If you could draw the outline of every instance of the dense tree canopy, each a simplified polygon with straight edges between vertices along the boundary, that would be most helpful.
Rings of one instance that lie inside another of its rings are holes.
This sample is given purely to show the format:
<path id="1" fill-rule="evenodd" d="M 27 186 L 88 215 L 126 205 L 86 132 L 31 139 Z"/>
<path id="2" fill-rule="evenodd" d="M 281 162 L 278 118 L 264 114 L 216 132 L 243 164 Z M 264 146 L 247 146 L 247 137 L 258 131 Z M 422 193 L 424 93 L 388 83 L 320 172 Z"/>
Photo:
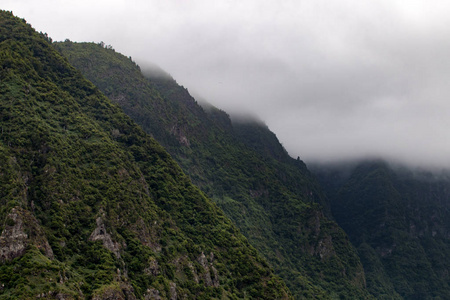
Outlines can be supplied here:
<path id="1" fill-rule="evenodd" d="M 23 20 L 14 17 L 11 13 L 2 11 L 0 15 L 0 116 L 1 124 L 0 147 L 0 266 L 1 298 L 81 298 L 108 299 L 158 298 L 245 298 L 290 298 L 290 292 L 222 211 L 196 187 L 160 145 L 140 128 L 53 48 L 45 34 L 38 34 Z"/>

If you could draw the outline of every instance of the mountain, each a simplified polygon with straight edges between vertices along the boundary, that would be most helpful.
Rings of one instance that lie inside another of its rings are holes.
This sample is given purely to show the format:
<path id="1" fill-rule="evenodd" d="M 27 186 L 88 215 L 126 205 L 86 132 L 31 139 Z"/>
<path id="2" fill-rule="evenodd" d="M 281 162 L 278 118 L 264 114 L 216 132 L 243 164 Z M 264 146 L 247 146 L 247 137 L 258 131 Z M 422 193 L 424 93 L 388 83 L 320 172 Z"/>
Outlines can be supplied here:
<path id="1" fill-rule="evenodd" d="M 365 287 L 364 271 L 357 254 L 342 229 L 332 220 L 326 199 L 318 183 L 301 160 L 291 158 L 273 133 L 261 122 L 246 120 L 232 122 L 228 114 L 210 105 L 199 105 L 189 92 L 166 73 L 138 67 L 130 58 L 116 52 L 112 47 L 91 43 L 76 43 L 68 41 L 53 44 L 65 57 L 115 103 L 121 106 L 126 113 L 164 146 L 195 184 L 201 188 L 216 203 L 269 262 L 277 274 L 282 277 L 296 298 L 319 299 L 332 299 L 336 298 L 355 299 L 371 298 Z"/>
<path id="2" fill-rule="evenodd" d="M 364 267 L 369 291 L 379 299 L 450 299 L 450 172 L 436 173 L 393 165 L 381 160 L 370 160 L 356 163 L 321 166 L 314 169 L 329 197 L 333 214 L 337 221 L 348 234 L 350 239 L 357 249 Z"/>
<path id="3" fill-rule="evenodd" d="M 232 299 L 247 298 L 270 299 L 291 299 L 289 289 L 271 270 L 268 265 L 220 209 L 195 186 L 164 148 L 138 126 L 54 49 L 46 35 L 38 33 L 23 20 L 15 17 L 10 12 L 0 11 L 0 269 L 0 299 L 211 299 Z"/>

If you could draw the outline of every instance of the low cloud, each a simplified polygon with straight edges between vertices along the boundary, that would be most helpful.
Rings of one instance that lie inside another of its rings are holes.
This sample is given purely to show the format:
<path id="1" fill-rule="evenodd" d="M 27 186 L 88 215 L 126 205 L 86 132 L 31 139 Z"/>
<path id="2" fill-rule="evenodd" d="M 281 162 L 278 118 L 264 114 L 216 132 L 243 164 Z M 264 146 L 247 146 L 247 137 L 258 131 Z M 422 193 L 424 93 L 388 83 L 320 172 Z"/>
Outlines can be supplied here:
<path id="1" fill-rule="evenodd" d="M 299 156 L 306 161 L 331 161 L 372 156 L 379 156 L 415 165 L 440 167 L 450 167 L 450 63 L 448 56 L 450 52 L 450 4 L 445 1 L 328 1 L 322 0 L 288 1 L 174 1 L 68 1 L 63 4 L 55 0 L 36 1 L 7 0 L 3 7 L 26 19 L 38 30 L 46 32 L 55 40 L 102 41 L 141 64 L 155 63 L 170 74 L 181 84 L 231 114 L 256 114 L 274 131 L 292 156 Z"/>

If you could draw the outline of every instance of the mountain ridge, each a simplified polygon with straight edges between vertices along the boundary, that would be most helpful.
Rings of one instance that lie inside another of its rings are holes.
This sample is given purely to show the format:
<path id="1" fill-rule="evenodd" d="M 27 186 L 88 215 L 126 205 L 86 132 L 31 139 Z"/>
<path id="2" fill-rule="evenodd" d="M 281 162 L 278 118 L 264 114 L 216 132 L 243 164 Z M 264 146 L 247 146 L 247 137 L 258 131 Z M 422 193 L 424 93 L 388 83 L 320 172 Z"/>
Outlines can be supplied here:
<path id="1" fill-rule="evenodd" d="M 348 234 L 353 244 L 357 247 L 366 272 L 368 289 L 379 299 L 390 299 L 394 297 L 401 299 L 427 299 L 433 297 L 444 299 L 449 298 L 448 272 L 450 268 L 448 257 L 450 250 L 450 192 L 450 173 L 446 172 L 434 173 L 423 170 L 412 170 L 407 167 L 377 159 L 357 162 L 350 164 L 329 166 L 325 165 L 313 167 L 313 171 L 317 175 L 330 199 L 332 212 L 338 222 Z"/>
<path id="2" fill-rule="evenodd" d="M 1 96 L 0 175 L 0 245 L 1 261 L 0 265 L 1 299 L 20 298 L 108 299 L 243 298 L 291 298 L 289 290 L 230 221 L 190 180 L 162 147 L 139 127 L 53 48 L 47 36 L 38 33 L 23 20 L 13 16 L 11 12 L 0 11 L 0 92 Z"/>
<path id="3" fill-rule="evenodd" d="M 450 173 L 416 170 L 379 159 L 313 166 L 289 156 L 274 133 L 260 120 L 233 118 L 218 108 L 197 103 L 187 90 L 161 69 L 142 70 L 135 62 L 102 43 L 53 42 L 46 34 L 38 34 L 25 21 L 1 10 L 0 15 L 0 285 L 0 299 L 20 298 L 163 299 L 213 298 L 304 299 L 445 299 L 450 297 L 449 277 L 450 227 Z"/>
<path id="4" fill-rule="evenodd" d="M 127 112 L 135 121 L 162 143 L 193 181 L 221 207 L 252 243 L 271 263 L 297 297 L 316 298 L 329 298 L 338 296 L 362 298 L 369 297 L 364 288 L 364 273 L 356 254 L 345 235 L 333 221 L 329 220 L 327 208 L 324 215 L 321 205 L 328 205 L 319 187 L 302 161 L 290 157 L 270 130 L 260 124 L 232 122 L 226 113 L 213 107 L 204 110 L 186 90 L 169 77 L 144 77 L 130 59 L 110 49 L 106 49 L 99 44 L 64 42 L 54 44 L 86 77 L 92 81 Z M 342 270 L 345 276 L 336 276 L 337 270 Z M 265 144 L 263 148 L 258 148 L 262 140 Z M 247 139 L 248 135 L 256 140 Z M 116 56 L 110 61 L 109 56 Z"/>

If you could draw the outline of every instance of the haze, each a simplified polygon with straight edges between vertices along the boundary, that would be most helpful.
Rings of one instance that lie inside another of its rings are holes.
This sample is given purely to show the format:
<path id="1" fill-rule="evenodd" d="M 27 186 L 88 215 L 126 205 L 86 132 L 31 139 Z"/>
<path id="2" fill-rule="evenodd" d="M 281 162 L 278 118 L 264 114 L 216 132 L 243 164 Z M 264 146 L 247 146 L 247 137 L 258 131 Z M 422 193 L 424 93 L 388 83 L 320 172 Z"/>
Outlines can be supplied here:
<path id="1" fill-rule="evenodd" d="M 328 1 L 322 0 L 288 1 L 165 1 L 161 0 L 91 1 L 65 1 L 49 0 L 37 1 L 3 0 L 1 9 L 13 10 L 15 15 L 26 19 L 36 30 L 48 33 L 54 40 L 91 41 L 102 41 L 141 64 L 155 63 L 170 74 L 181 84 L 229 113 L 252 114 L 259 116 L 277 136 L 292 156 L 299 156 L 307 162 L 345 160 L 370 156 L 378 156 L 418 166 L 450 167 L 450 58 L 450 1 Z"/>

